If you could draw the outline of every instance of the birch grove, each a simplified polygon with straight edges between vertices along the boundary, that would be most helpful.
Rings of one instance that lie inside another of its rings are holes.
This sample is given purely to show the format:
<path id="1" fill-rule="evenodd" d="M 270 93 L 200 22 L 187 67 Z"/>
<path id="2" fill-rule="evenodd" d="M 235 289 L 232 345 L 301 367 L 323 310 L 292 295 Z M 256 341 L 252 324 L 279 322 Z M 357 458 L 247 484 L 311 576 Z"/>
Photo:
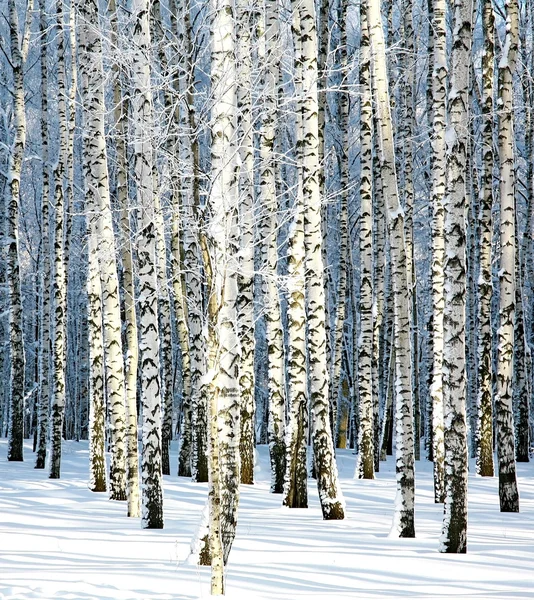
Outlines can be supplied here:
<path id="1" fill-rule="evenodd" d="M 418 530 L 415 502 L 418 473 L 433 479 L 433 495 L 416 501 L 443 504 L 443 526 L 434 547 L 441 552 L 466 553 L 468 548 L 469 450 L 478 476 L 499 478 L 495 504 L 503 512 L 519 512 L 520 482 L 515 463 L 531 460 L 533 423 L 534 278 L 533 57 L 533 13 L 531 4 L 478 2 L 347 0 L 238 1 L 124 0 L 7 0 L 0 9 L 0 195 L 5 203 L 0 217 L 0 433 L 7 438 L 8 461 L 33 460 L 38 476 L 61 477 L 65 443 L 88 441 L 88 489 L 106 493 L 144 528 L 165 528 L 165 488 L 180 476 L 207 500 L 192 561 L 211 568 L 211 593 L 224 594 L 232 544 L 240 542 L 239 497 L 267 493 L 297 522 L 304 510 L 326 521 L 355 518 L 349 500 L 347 508 L 338 470 L 348 451 L 357 455 L 354 485 L 376 488 L 394 460 L 396 492 L 390 538 L 415 537 Z M 259 445 L 269 446 L 268 486 L 257 461 Z"/>

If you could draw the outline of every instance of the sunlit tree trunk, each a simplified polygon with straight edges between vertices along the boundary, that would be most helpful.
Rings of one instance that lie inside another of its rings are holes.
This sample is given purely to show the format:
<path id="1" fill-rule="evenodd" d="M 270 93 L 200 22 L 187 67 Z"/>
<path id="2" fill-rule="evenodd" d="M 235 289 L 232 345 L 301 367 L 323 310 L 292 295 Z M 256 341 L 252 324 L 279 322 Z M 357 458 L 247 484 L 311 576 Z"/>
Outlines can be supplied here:
<path id="1" fill-rule="evenodd" d="M 111 455 L 109 479 L 111 500 L 126 500 L 125 429 L 125 408 L 124 369 L 122 349 L 120 306 L 114 236 L 110 200 L 110 192 L 104 124 L 105 110 L 103 81 L 102 44 L 100 35 L 94 26 L 99 20 L 98 6 L 94 0 L 89 0 L 78 5 L 80 39 L 79 44 L 79 60 L 82 79 L 84 112 L 84 142 L 88 163 L 86 182 L 89 191 L 88 210 L 98 213 L 97 226 L 98 230 L 100 275 L 102 283 L 103 325 L 106 384 L 110 415 Z"/>
<path id="2" fill-rule="evenodd" d="M 443 380 L 443 325 L 445 297 L 444 280 L 445 243 L 444 236 L 444 200 L 446 188 L 446 150 L 445 143 L 447 62 L 446 49 L 446 2 L 442 0 L 434 0 L 433 17 L 433 31 L 434 47 L 433 63 L 434 67 L 432 112 L 433 116 L 432 151 L 432 290 L 433 315 L 432 322 L 432 374 L 430 392 L 432 403 L 432 450 L 434 481 L 434 499 L 436 503 L 443 503 L 445 498 L 444 465 Z"/>
<path id="3" fill-rule="evenodd" d="M 123 272 L 124 302 L 125 382 L 126 428 L 127 499 L 128 503 L 127 515 L 131 517 L 140 517 L 139 465 L 137 429 L 137 386 L 138 364 L 138 336 L 135 300 L 134 268 L 131 238 L 130 210 L 128 195 L 128 178 L 126 137 L 127 133 L 128 101 L 123 94 L 120 72 L 116 62 L 114 68 L 115 79 L 113 88 L 114 106 L 115 143 L 117 166 L 117 198 L 120 209 L 121 239 L 121 253 Z M 117 44 L 119 31 L 117 9 L 115 0 L 110 0 L 108 6 L 114 43 Z"/>
<path id="4" fill-rule="evenodd" d="M 260 38 L 260 65 L 264 79 L 262 123 L 260 133 L 260 170 L 259 203 L 265 213 L 262 220 L 261 229 L 264 233 L 262 241 L 266 256 L 262 267 L 265 271 L 262 278 L 263 297 L 265 304 L 267 345 L 268 349 L 268 388 L 269 396 L 268 419 L 268 435 L 271 466 L 271 493 L 283 493 L 285 465 L 285 385 L 284 342 L 278 288 L 278 257 L 277 226 L 278 202 L 276 186 L 276 172 L 278 165 L 274 152 L 275 133 L 277 124 L 276 93 L 279 71 L 280 48 L 278 0 L 267 0 L 266 6 L 265 25 Z"/>
<path id="5" fill-rule="evenodd" d="M 445 200 L 444 236 L 445 240 L 444 269 L 445 301 L 443 321 L 444 333 L 443 372 L 443 400 L 445 420 L 444 436 L 445 444 L 445 491 L 444 516 L 439 548 L 441 552 L 456 553 L 465 553 L 467 548 L 467 478 L 468 460 L 466 420 L 465 312 L 466 294 L 465 219 L 467 196 L 466 177 L 468 142 L 468 111 L 472 10 L 468 2 L 461 2 L 455 5 L 453 18 L 454 34 L 449 83 L 449 124 L 445 133 L 447 158 L 447 186 Z"/>
<path id="6" fill-rule="evenodd" d="M 516 282 L 515 273 L 515 163 L 513 109 L 513 77 L 515 72 L 519 35 L 519 12 L 517 0 L 509 0 L 505 3 L 506 11 L 506 35 L 502 58 L 499 64 L 499 118 L 498 145 L 500 168 L 500 265 L 499 273 L 500 291 L 497 372 L 496 420 L 500 507 L 502 512 L 519 512 L 519 497 L 516 477 L 515 446 L 512 403 L 513 397 L 513 368 Z"/>
<path id="7" fill-rule="evenodd" d="M 395 164 L 395 154 L 386 65 L 384 37 L 380 7 L 380 0 L 369 0 L 367 12 L 371 47 L 371 62 L 376 94 L 374 99 L 377 113 L 377 133 L 379 142 L 381 171 L 388 221 L 394 306 L 395 350 L 396 430 L 396 460 L 397 496 L 395 504 L 395 512 L 391 535 L 402 537 L 414 537 L 414 453 L 413 430 L 412 375 L 410 333 L 410 300 L 407 275 L 407 260 L 404 235 L 404 214 L 399 202 Z"/>
<path id="8" fill-rule="evenodd" d="M 146 0 L 133 0 L 132 5 L 133 39 L 136 50 L 133 56 L 131 101 L 133 160 L 139 214 L 138 267 L 139 293 L 138 301 L 139 313 L 139 337 L 142 419 L 141 494 L 141 513 L 143 528 L 158 529 L 163 528 L 162 453 L 162 401 L 160 367 L 156 253 L 158 240 L 156 207 L 155 203 L 153 149 L 151 145 L 151 131 L 153 115 L 149 60 L 150 38 L 148 6 Z"/>
<path id="9" fill-rule="evenodd" d="M 252 67 L 252 35 L 255 15 L 247 2 L 241 0 L 237 2 L 236 26 L 236 58 L 239 69 L 237 92 L 237 119 L 240 161 L 239 194 L 240 262 L 238 309 L 238 318 L 240 331 L 241 353 L 240 369 L 241 417 L 240 449 L 241 463 L 241 482 L 247 484 L 254 483 L 255 410 L 254 387 L 254 322 L 253 307 L 254 257 L 253 234 L 254 170 L 254 156 L 251 85 Z"/>

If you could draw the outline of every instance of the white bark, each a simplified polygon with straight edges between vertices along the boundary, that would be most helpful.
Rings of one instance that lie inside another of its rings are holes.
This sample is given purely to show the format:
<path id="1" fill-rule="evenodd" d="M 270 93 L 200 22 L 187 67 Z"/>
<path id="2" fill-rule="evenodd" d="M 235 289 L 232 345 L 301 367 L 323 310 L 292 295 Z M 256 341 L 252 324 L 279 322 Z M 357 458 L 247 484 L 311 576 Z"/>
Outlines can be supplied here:
<path id="1" fill-rule="evenodd" d="M 396 438 L 396 456 L 397 490 L 394 520 L 390 535 L 402 537 L 414 537 L 414 456 L 413 433 L 412 378 L 410 334 L 410 300 L 407 275 L 407 261 L 404 236 L 404 214 L 399 202 L 395 164 L 395 154 L 386 66 L 384 37 L 379 0 L 369 0 L 368 9 L 368 18 L 372 55 L 372 73 L 375 85 L 375 103 L 377 114 L 377 132 L 379 141 L 381 170 L 388 221 L 390 246 L 394 307 L 395 348 Z"/>

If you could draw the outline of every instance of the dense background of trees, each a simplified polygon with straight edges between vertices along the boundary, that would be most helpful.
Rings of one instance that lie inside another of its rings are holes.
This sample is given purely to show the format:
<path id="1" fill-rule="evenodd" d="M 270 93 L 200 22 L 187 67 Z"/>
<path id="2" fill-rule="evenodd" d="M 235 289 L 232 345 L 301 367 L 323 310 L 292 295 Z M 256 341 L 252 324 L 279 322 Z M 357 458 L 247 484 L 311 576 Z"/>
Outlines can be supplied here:
<path id="1" fill-rule="evenodd" d="M 127 502 L 127 514 L 153 529 L 165 526 L 161 476 L 173 473 L 209 483 L 209 514 L 200 561 L 212 565 L 214 594 L 224 592 L 224 569 L 235 534 L 240 483 L 254 484 L 254 445 L 270 444 L 273 492 L 289 507 L 307 507 L 308 474 L 316 478 L 324 519 L 343 519 L 344 504 L 337 477 L 334 447 L 354 447 L 359 453 L 356 477 L 372 479 L 388 453 L 396 456 L 397 496 L 392 535 L 414 537 L 414 481 L 417 459 L 434 461 L 435 501 L 445 503 L 440 551 L 467 551 L 467 456 L 475 457 L 479 476 L 499 475 L 501 511 L 520 510 L 514 462 L 530 460 L 534 327 L 533 10 L 530 2 L 373 0 L 291 0 L 236 1 L 124 0 L 8 0 L 2 4 L 0 71 L 0 253 L 0 433 L 9 437 L 8 460 L 23 461 L 23 438 L 33 438 L 37 467 L 61 477 L 61 439 L 90 439 L 90 488 Z M 169 464 L 170 440 L 179 439 L 179 465 Z M 109 473 L 105 471 L 105 448 L 111 455 Z"/>

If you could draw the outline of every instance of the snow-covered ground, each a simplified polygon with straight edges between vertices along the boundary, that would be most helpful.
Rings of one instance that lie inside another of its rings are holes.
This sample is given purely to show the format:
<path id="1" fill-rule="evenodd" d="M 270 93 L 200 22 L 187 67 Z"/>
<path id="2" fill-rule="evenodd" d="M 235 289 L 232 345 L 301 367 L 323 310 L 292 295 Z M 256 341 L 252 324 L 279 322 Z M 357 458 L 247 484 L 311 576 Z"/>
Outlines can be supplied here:
<path id="1" fill-rule="evenodd" d="M 433 504 L 431 463 L 417 462 L 416 539 L 406 540 L 388 539 L 395 492 L 393 459 L 389 458 L 374 481 L 354 481 L 355 456 L 349 451 L 338 451 L 338 463 L 348 510 L 345 521 L 322 522 L 314 480 L 310 480 L 310 509 L 291 510 L 280 508 L 280 496 L 270 495 L 267 448 L 258 448 L 256 486 L 242 486 L 238 529 L 227 572 L 227 598 L 279 600 L 309 599 L 462 598 L 534 599 L 534 464 L 518 465 L 521 505 L 521 514 L 500 514 L 497 479 L 470 478 L 468 555 L 442 555 L 437 552 L 443 507 Z M 11 599 L 55 598 L 79 600 L 184 599 L 209 597 L 209 569 L 187 564 L 189 549 L 205 501 L 207 486 L 174 476 L 165 477 L 165 530 L 155 531 L 141 530 L 139 520 L 125 517 L 125 503 L 108 501 L 106 494 L 90 493 L 87 488 L 88 443 L 64 442 L 62 480 L 48 480 L 46 472 L 36 471 L 30 445 L 26 444 L 24 464 L 6 462 L 7 441 L 0 439 L 0 598 Z M 174 447 L 172 467 L 176 470 L 176 451 Z"/>

